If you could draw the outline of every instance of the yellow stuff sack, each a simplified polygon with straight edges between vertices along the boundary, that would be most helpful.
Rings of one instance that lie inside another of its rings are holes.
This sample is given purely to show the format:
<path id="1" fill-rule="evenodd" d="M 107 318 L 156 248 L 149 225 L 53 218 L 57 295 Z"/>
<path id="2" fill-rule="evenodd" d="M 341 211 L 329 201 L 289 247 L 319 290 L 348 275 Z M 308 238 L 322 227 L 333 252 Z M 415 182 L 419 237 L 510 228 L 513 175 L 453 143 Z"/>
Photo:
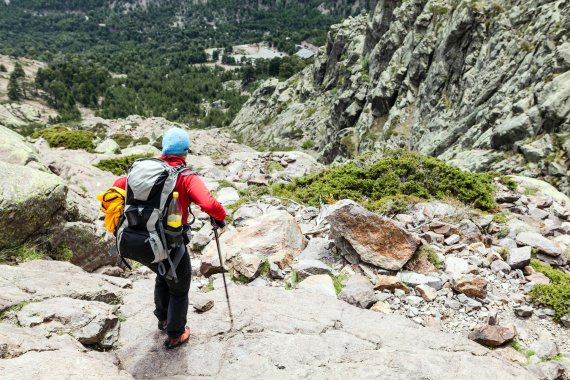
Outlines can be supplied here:
<path id="1" fill-rule="evenodd" d="M 98 197 L 95 198 L 101 202 L 101 210 L 106 214 L 105 219 L 105 226 L 108 232 L 113 233 L 115 232 L 120 216 L 123 214 L 126 192 L 122 189 L 114 186 L 96 196 Z"/>

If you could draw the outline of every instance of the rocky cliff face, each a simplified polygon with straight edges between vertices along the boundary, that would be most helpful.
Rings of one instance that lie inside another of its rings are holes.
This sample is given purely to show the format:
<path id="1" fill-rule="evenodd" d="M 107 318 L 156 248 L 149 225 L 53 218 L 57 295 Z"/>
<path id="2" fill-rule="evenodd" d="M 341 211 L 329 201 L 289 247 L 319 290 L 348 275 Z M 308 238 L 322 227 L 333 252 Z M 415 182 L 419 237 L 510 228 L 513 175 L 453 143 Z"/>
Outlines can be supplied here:
<path id="1" fill-rule="evenodd" d="M 570 190 L 567 175 L 570 152 L 570 44 L 568 40 L 570 1 L 507 1 L 410 0 L 374 2 L 370 15 L 351 18 L 330 30 L 327 43 L 313 65 L 286 82 L 270 81 L 261 86 L 231 125 L 247 142 L 267 146 L 313 146 L 321 159 L 327 163 L 390 146 L 404 147 L 443 158 L 461 167 L 475 171 L 494 170 L 545 178 L 568 194 Z"/>

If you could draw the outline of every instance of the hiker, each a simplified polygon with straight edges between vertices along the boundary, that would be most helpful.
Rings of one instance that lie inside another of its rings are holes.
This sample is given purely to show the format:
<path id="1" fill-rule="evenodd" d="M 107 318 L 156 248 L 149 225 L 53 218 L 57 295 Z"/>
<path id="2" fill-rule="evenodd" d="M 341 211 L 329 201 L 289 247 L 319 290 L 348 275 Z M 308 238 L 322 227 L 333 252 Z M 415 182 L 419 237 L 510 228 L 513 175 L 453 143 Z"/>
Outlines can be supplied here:
<path id="1" fill-rule="evenodd" d="M 223 228 L 226 215 L 224 208 L 212 196 L 198 175 L 186 167 L 186 156 L 189 152 L 190 142 L 187 132 L 179 128 L 171 128 L 164 135 L 162 141 L 163 150 L 160 159 L 149 159 L 136 161 L 128 175 L 114 181 L 113 186 L 122 189 L 126 189 L 125 219 L 129 219 L 127 224 L 132 225 L 132 220 L 146 213 L 139 206 L 137 215 L 129 216 L 129 197 L 136 198 L 137 187 L 146 177 L 157 173 L 156 167 L 160 164 L 168 170 L 176 167 L 175 182 L 173 192 L 165 190 L 156 197 L 163 200 L 170 193 L 169 200 L 176 191 L 182 211 L 182 220 L 184 232 L 189 230 L 188 222 L 190 201 L 194 203 L 210 216 L 214 228 Z M 191 265 L 186 246 L 189 242 L 187 234 L 181 233 L 182 237 L 175 246 L 169 245 L 165 250 L 166 259 L 152 263 L 154 256 L 147 260 L 135 258 L 156 273 L 154 296 L 155 308 L 154 314 L 158 319 L 158 329 L 169 334 L 164 346 L 173 348 L 187 342 L 191 333 L 187 325 L 188 295 L 191 279 Z M 132 258 L 135 252 L 124 252 L 126 247 L 132 251 L 132 245 L 123 246 L 122 242 L 117 245 L 121 256 Z M 146 193 L 158 192 L 156 182 L 151 182 L 147 189 Z M 124 225 L 118 225 L 117 240 L 123 239 Z M 160 175 L 150 181 L 160 182 Z M 137 168 L 143 165 L 148 166 L 137 172 Z M 144 242 L 154 239 L 150 235 Z M 155 239 L 161 236 L 155 231 Z M 132 205 L 136 214 L 138 208 Z M 162 233 L 163 227 L 158 226 Z M 161 206 L 168 208 L 168 204 Z M 151 253 L 155 251 L 154 246 Z"/>

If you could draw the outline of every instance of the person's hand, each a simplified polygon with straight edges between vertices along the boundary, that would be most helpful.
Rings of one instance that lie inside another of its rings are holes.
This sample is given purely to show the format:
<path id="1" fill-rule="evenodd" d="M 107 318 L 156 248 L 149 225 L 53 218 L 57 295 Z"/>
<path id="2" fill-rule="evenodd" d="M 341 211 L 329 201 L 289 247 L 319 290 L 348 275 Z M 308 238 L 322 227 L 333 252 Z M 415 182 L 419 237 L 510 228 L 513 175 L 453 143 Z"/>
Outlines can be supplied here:
<path id="1" fill-rule="evenodd" d="M 210 219 L 213 229 L 217 229 L 219 228 L 223 229 L 224 228 L 226 224 L 224 221 L 216 220 L 215 218 L 211 217 L 210 218 Z"/>

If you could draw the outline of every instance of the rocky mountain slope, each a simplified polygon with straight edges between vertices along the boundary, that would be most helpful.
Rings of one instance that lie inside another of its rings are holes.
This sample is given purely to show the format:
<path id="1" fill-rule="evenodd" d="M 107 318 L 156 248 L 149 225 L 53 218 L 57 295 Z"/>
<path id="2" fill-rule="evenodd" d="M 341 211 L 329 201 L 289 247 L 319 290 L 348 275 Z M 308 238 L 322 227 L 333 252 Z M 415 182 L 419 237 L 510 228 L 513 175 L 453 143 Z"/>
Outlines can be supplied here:
<path id="1" fill-rule="evenodd" d="M 570 121 L 570 43 L 568 39 L 570 8 L 569 1 L 511 1 L 439 0 L 383 1 L 376 1 L 369 15 L 349 19 L 331 28 L 327 44 L 314 64 L 286 82 L 268 81 L 249 100 L 231 126 L 245 141 L 259 146 L 313 148 L 321 160 L 328 163 L 356 156 L 388 146 L 399 146 L 442 158 L 454 164 L 473 171 L 495 170 L 543 178 L 569 195 L 568 173 Z"/>
<path id="2" fill-rule="evenodd" d="M 236 142 L 221 130 L 189 130 L 194 149 L 188 160 L 232 216 L 220 239 L 225 263 L 219 262 L 207 216 L 196 209 L 191 250 L 193 274 L 189 323 L 194 335 L 190 344 L 172 353 L 163 351 L 152 313 L 152 274 L 143 268 L 128 272 L 106 253 L 111 242 L 102 227 L 101 214 L 93 197 L 111 183 L 116 176 L 95 166 L 103 161 L 142 153 L 159 154 L 154 145 L 172 124 L 164 119 L 132 117 L 122 119 L 87 118 L 73 130 L 93 133 L 95 145 L 92 151 L 51 147 L 45 138 L 25 138 L 2 126 L 0 175 L 7 179 L 2 186 L 0 250 L 29 243 L 46 250 L 44 260 L 23 262 L 31 257 L 20 256 L 0 269 L 0 372 L 3 378 L 44 376 L 73 377 L 80 373 L 116 378 L 173 377 L 248 378 L 267 373 L 286 377 L 305 378 L 388 373 L 397 378 L 517 378 L 565 379 L 570 351 L 569 312 L 564 302 L 554 302 L 550 295 L 566 291 L 570 241 L 570 199 L 543 181 L 518 175 L 511 189 L 497 182 L 497 208 L 488 214 L 453 201 L 425 201 L 395 213 L 377 215 L 348 199 L 314 208 L 272 195 L 268 183 L 291 182 L 294 178 L 323 169 L 313 157 L 299 151 L 259 152 Z M 236 324 L 228 324 L 221 272 L 227 269 Z M 131 136 L 133 140 L 122 149 L 115 140 L 118 133 Z M 146 145 L 134 144 L 146 136 Z M 172 366 L 172 354 L 180 365 Z"/>

